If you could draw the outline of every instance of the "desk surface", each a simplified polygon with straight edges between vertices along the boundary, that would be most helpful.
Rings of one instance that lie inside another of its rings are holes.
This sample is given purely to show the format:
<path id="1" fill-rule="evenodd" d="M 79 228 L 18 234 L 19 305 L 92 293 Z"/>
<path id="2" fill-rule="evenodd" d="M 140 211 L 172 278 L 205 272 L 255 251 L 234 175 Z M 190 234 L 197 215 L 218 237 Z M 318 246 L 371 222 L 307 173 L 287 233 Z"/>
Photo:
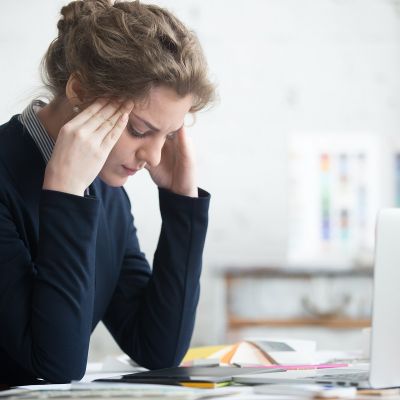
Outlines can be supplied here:
<path id="1" fill-rule="evenodd" d="M 101 364 L 95 364 L 89 364 L 87 373 L 82 381 L 70 384 L 62 385 L 51 385 L 33 386 L 25 387 L 24 393 L 26 397 L 28 388 L 29 399 L 57 398 L 61 398 L 87 399 L 91 399 L 118 398 L 118 400 L 139 398 L 149 400 L 159 400 L 163 398 L 181 400 L 194 400 L 203 398 L 206 394 L 208 400 L 218 399 L 235 400 L 246 400 L 277 399 L 277 395 L 254 394 L 251 386 L 231 386 L 223 388 L 213 389 L 194 389 L 175 386 L 150 385 L 138 384 L 122 384 L 94 383 L 93 380 L 102 377 L 109 377 L 132 372 L 132 368 L 126 371 L 112 372 L 101 372 Z M 7 400 L 19 398 L 16 391 L 0 391 L 0 400 L 7 397 Z M 359 395 L 354 399 L 359 400 L 372 400 L 377 397 L 369 395 Z M 396 400 L 400 400 L 400 395 L 395 395 L 391 394 L 390 396 L 378 396 L 382 400 L 386 399 Z M 293 396 L 282 398 L 282 400 L 289 400 L 304 399 L 304 397 L 298 397 Z M 15 397 L 11 397 L 12 393 L 15 393 Z M 119 393 L 116 395 L 116 389 Z"/>
<path id="2" fill-rule="evenodd" d="M 135 385 L 131 385 L 131 387 L 118 389 L 107 389 L 108 388 L 96 389 L 92 388 L 88 389 L 53 389 L 46 392 L 44 391 L 37 392 L 31 391 L 27 393 L 23 393 L 23 397 L 18 397 L 17 391 L 0 392 L 0 399 L 3 399 L 2 395 L 7 395 L 7 400 L 20 399 L 18 398 L 31 399 L 58 398 L 90 399 L 116 398 L 121 399 L 133 399 L 160 400 L 164 398 L 178 400 L 194 400 L 207 398 L 209 400 L 225 399 L 228 400 L 275 400 L 279 397 L 275 395 L 254 394 L 251 387 L 233 387 L 213 389 L 191 389 L 167 386 L 154 388 L 144 387 L 150 385 L 140 385 L 140 388 Z M 377 396 L 365 395 L 359 395 L 353 398 L 356 400 L 373 400 Z M 304 396 L 287 396 L 278 398 L 283 400 L 288 400 L 305 399 Z M 395 396 L 391 395 L 385 396 L 378 396 L 382 400 L 387 399 L 396 400 L 400 400 L 400 396 Z"/>

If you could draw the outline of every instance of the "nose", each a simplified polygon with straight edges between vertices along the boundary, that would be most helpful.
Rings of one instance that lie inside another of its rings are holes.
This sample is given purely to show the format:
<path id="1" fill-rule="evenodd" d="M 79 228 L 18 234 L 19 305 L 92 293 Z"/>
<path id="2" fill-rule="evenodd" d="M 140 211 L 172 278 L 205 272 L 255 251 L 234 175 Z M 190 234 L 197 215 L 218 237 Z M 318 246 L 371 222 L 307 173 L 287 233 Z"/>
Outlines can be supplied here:
<path id="1" fill-rule="evenodd" d="M 136 158 L 144 162 L 151 167 L 156 167 L 160 163 L 161 159 L 162 150 L 165 140 L 161 135 L 161 137 L 153 136 L 155 137 L 145 139 L 145 141 L 136 152 Z"/>

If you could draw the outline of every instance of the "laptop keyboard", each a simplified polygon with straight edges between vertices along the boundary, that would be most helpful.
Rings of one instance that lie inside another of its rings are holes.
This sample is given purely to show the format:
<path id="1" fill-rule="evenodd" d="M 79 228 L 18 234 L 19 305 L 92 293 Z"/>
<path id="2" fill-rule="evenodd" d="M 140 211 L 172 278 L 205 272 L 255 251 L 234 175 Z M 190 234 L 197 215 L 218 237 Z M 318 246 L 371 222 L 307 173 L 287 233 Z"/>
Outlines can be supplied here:
<path id="1" fill-rule="evenodd" d="M 319 379 L 326 379 L 338 381 L 342 380 L 345 381 L 356 381 L 356 382 L 368 380 L 369 376 L 369 372 L 367 371 L 362 371 L 364 372 L 354 373 L 333 374 L 326 374 L 319 376 Z"/>

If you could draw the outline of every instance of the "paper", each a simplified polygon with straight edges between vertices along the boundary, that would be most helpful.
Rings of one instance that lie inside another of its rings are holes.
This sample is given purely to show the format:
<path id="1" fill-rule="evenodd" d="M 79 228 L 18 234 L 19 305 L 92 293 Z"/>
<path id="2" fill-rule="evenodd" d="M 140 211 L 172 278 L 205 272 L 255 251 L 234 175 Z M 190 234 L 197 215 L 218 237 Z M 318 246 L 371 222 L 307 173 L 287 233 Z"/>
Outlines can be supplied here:
<path id="1" fill-rule="evenodd" d="M 198 360 L 203 360 L 212 359 L 213 363 L 218 359 L 221 365 L 232 364 L 258 364 L 262 365 L 275 364 L 314 364 L 321 363 L 316 361 L 316 342 L 309 340 L 301 340 L 281 338 L 257 337 L 251 337 L 231 345 L 223 346 L 215 346 L 193 349 L 187 353 L 182 365 L 186 366 L 195 364 L 197 360 L 195 357 L 198 356 Z"/>
<path id="2" fill-rule="evenodd" d="M 2 392 L 0 392 L 0 398 L 12 397 L 18 399 L 19 396 L 24 399 L 47 398 L 64 398 L 68 397 L 75 398 L 107 398 L 132 399 L 139 398 L 149 400 L 171 399 L 182 400 L 199 400 L 205 398 L 210 399 L 228 395 L 248 392 L 249 388 L 243 387 L 232 387 L 213 389 L 196 389 L 177 386 L 142 384 L 129 384 L 119 383 L 117 384 L 105 382 L 73 382 L 72 384 L 62 385 L 37 385 L 27 386 Z"/>
<path id="3" fill-rule="evenodd" d="M 299 340 L 283 338 L 253 337 L 251 338 L 246 338 L 246 341 L 251 342 L 266 353 L 275 364 L 316 364 L 316 342 L 311 340 Z"/>
<path id="4" fill-rule="evenodd" d="M 182 364 L 197 359 L 203 359 L 207 358 L 220 350 L 222 350 L 226 348 L 228 346 L 224 345 L 218 345 L 214 346 L 206 346 L 190 348 L 186 354 L 182 362 Z"/>
<path id="5" fill-rule="evenodd" d="M 298 398 L 339 398 L 343 397 L 348 398 L 354 398 L 357 392 L 355 387 L 337 387 L 329 385 L 311 384 L 297 384 L 293 383 L 291 384 L 277 384 L 259 385 L 254 388 L 254 393 L 274 395 L 284 395 L 295 396 Z"/>

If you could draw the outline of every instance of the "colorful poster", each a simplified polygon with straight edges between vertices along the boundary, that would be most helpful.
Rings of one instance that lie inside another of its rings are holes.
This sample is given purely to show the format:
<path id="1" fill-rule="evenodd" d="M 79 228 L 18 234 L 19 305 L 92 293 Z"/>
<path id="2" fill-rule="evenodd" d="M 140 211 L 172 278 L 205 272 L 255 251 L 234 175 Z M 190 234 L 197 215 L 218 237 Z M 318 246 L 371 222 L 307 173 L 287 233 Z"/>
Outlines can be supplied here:
<path id="1" fill-rule="evenodd" d="M 290 136 L 289 147 L 289 233 L 288 264 L 292 266 L 345 268 L 363 263 L 372 265 L 374 241 L 374 230 L 376 214 L 381 205 L 380 164 L 380 145 L 376 135 L 343 133 L 333 134 L 309 134 L 297 133 Z M 400 204 L 400 184 L 399 182 L 398 198 Z M 397 164 L 400 171 L 400 156 Z"/>

